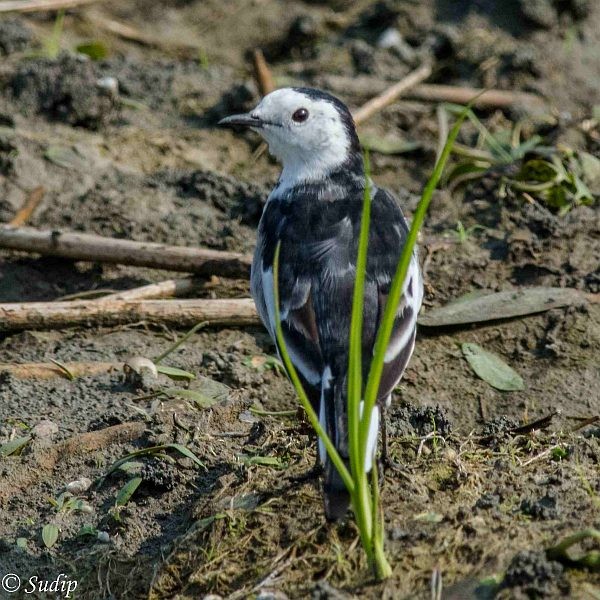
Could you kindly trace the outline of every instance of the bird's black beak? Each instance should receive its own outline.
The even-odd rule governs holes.
[[[258,128],[262,127],[264,123],[257,115],[253,115],[250,113],[243,114],[234,115],[221,119],[218,123],[219,126],[242,126],[249,127]]]

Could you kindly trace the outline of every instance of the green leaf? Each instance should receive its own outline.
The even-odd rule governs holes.
[[[99,487],[109,475],[116,470],[121,468],[121,466],[131,461],[132,458],[147,455],[153,455],[169,449],[175,450],[184,456],[191,459],[198,466],[205,469],[206,467],[194,453],[186,447],[180,444],[174,443],[168,443],[170,444],[159,445],[141,449],[128,454],[120,459],[114,462],[103,477],[101,477],[98,483]]]
[[[90,536],[97,537],[98,531],[98,529],[91,524],[88,523],[83,525],[80,529],[77,534],[77,537]]]
[[[202,408],[208,408],[215,404],[216,400],[207,396],[201,392],[195,390],[179,388],[168,388],[162,391],[169,397],[179,397],[191,400]]]
[[[20,537],[16,539],[16,546],[20,548],[25,549],[27,548],[27,538],[21,537]]]
[[[92,41],[85,43],[79,44],[76,48],[77,52],[88,56],[95,61],[103,59],[108,56],[108,50],[105,44],[99,41]]]
[[[479,377],[498,390],[507,391],[515,391],[524,389],[524,382],[520,375],[497,356],[474,343],[462,343],[462,351],[467,361],[473,370]]]
[[[80,168],[83,162],[81,155],[72,147],[68,147],[55,145],[48,147],[44,155],[45,158],[51,162],[61,167],[72,170]]]
[[[9,441],[0,446],[0,456],[6,457],[14,454],[18,454],[27,444],[31,440],[31,436],[22,436]]]
[[[249,466],[254,465],[267,466],[271,466],[275,467],[282,468],[284,465],[279,458],[275,457],[263,456],[258,456],[238,455],[238,457],[245,465]]]
[[[144,463],[139,461],[129,461],[119,466],[119,470],[127,474],[133,475],[139,473],[144,465]]]
[[[143,480],[142,477],[133,477],[120,489],[117,495],[115,503],[118,506],[125,506],[129,501]]]
[[[52,548],[58,540],[59,534],[59,529],[56,525],[52,524],[46,524],[42,529],[42,540],[44,544],[47,548]]]
[[[582,174],[583,178],[587,184],[595,194],[600,194],[600,158],[597,157],[589,153],[583,151],[579,151],[578,154]]]
[[[555,182],[559,180],[559,175],[555,166],[551,162],[541,159],[532,159],[525,162],[522,166],[516,178],[518,181],[540,183]]]
[[[178,368],[174,367],[167,366],[160,364],[156,365],[157,372],[166,375],[172,379],[177,380],[193,380],[197,377],[194,374]]]

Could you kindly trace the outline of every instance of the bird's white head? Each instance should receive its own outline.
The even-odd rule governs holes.
[[[246,114],[234,115],[221,120],[219,124],[245,126],[257,131],[268,143],[270,152],[284,165],[280,183],[284,188],[324,178],[360,152],[360,146],[351,114],[345,105],[335,97],[319,90],[308,88],[281,88],[265,96],[255,109]]]

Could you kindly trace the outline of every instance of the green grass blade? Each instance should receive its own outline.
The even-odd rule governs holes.
[[[423,222],[434,191],[435,191],[463,122],[471,109],[471,105],[467,105],[463,110],[450,132],[441,154],[435,166],[434,170],[423,191],[420,201],[414,214],[409,232],[391,285],[383,316],[376,338],[374,353],[365,390],[364,407],[364,417],[361,424],[361,447],[363,455],[366,450],[366,445],[372,410],[376,402],[384,363],[384,358],[392,331],[406,276],[416,243],[418,234]]]
[[[364,158],[365,180],[365,187],[363,195],[363,205],[357,258],[356,263],[356,274],[353,295],[349,349],[348,390],[347,389],[349,449],[352,474],[355,481],[364,467],[364,460],[361,461],[359,432],[360,420],[360,403],[362,395],[362,343],[364,303],[364,292],[366,272],[370,222],[371,201],[370,166],[368,152],[365,152]]]

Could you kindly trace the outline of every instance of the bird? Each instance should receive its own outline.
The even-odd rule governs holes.
[[[268,144],[270,153],[283,165],[279,178],[268,197],[258,226],[257,241],[251,269],[251,293],[261,320],[277,347],[273,282],[273,266],[276,249],[280,243],[278,275],[279,285],[280,319],[286,348],[320,422],[344,461],[348,464],[347,388],[351,311],[365,186],[369,185],[371,196],[371,217],[365,278],[362,344],[363,372],[367,375],[377,332],[400,256],[408,235],[408,224],[395,197],[388,191],[367,180],[362,150],[351,113],[344,103],[329,93],[314,88],[293,87],[279,89],[267,94],[250,113],[231,115],[219,121],[219,125],[248,128],[260,134]],[[374,464],[381,422],[385,423],[385,411],[390,405],[392,392],[400,380],[414,350],[417,319],[423,296],[423,283],[416,249],[412,255],[386,353],[377,401],[371,417],[364,471],[370,471]],[[331,521],[343,519],[348,510],[351,499],[343,481],[319,439],[317,458],[322,467],[325,517]]]

